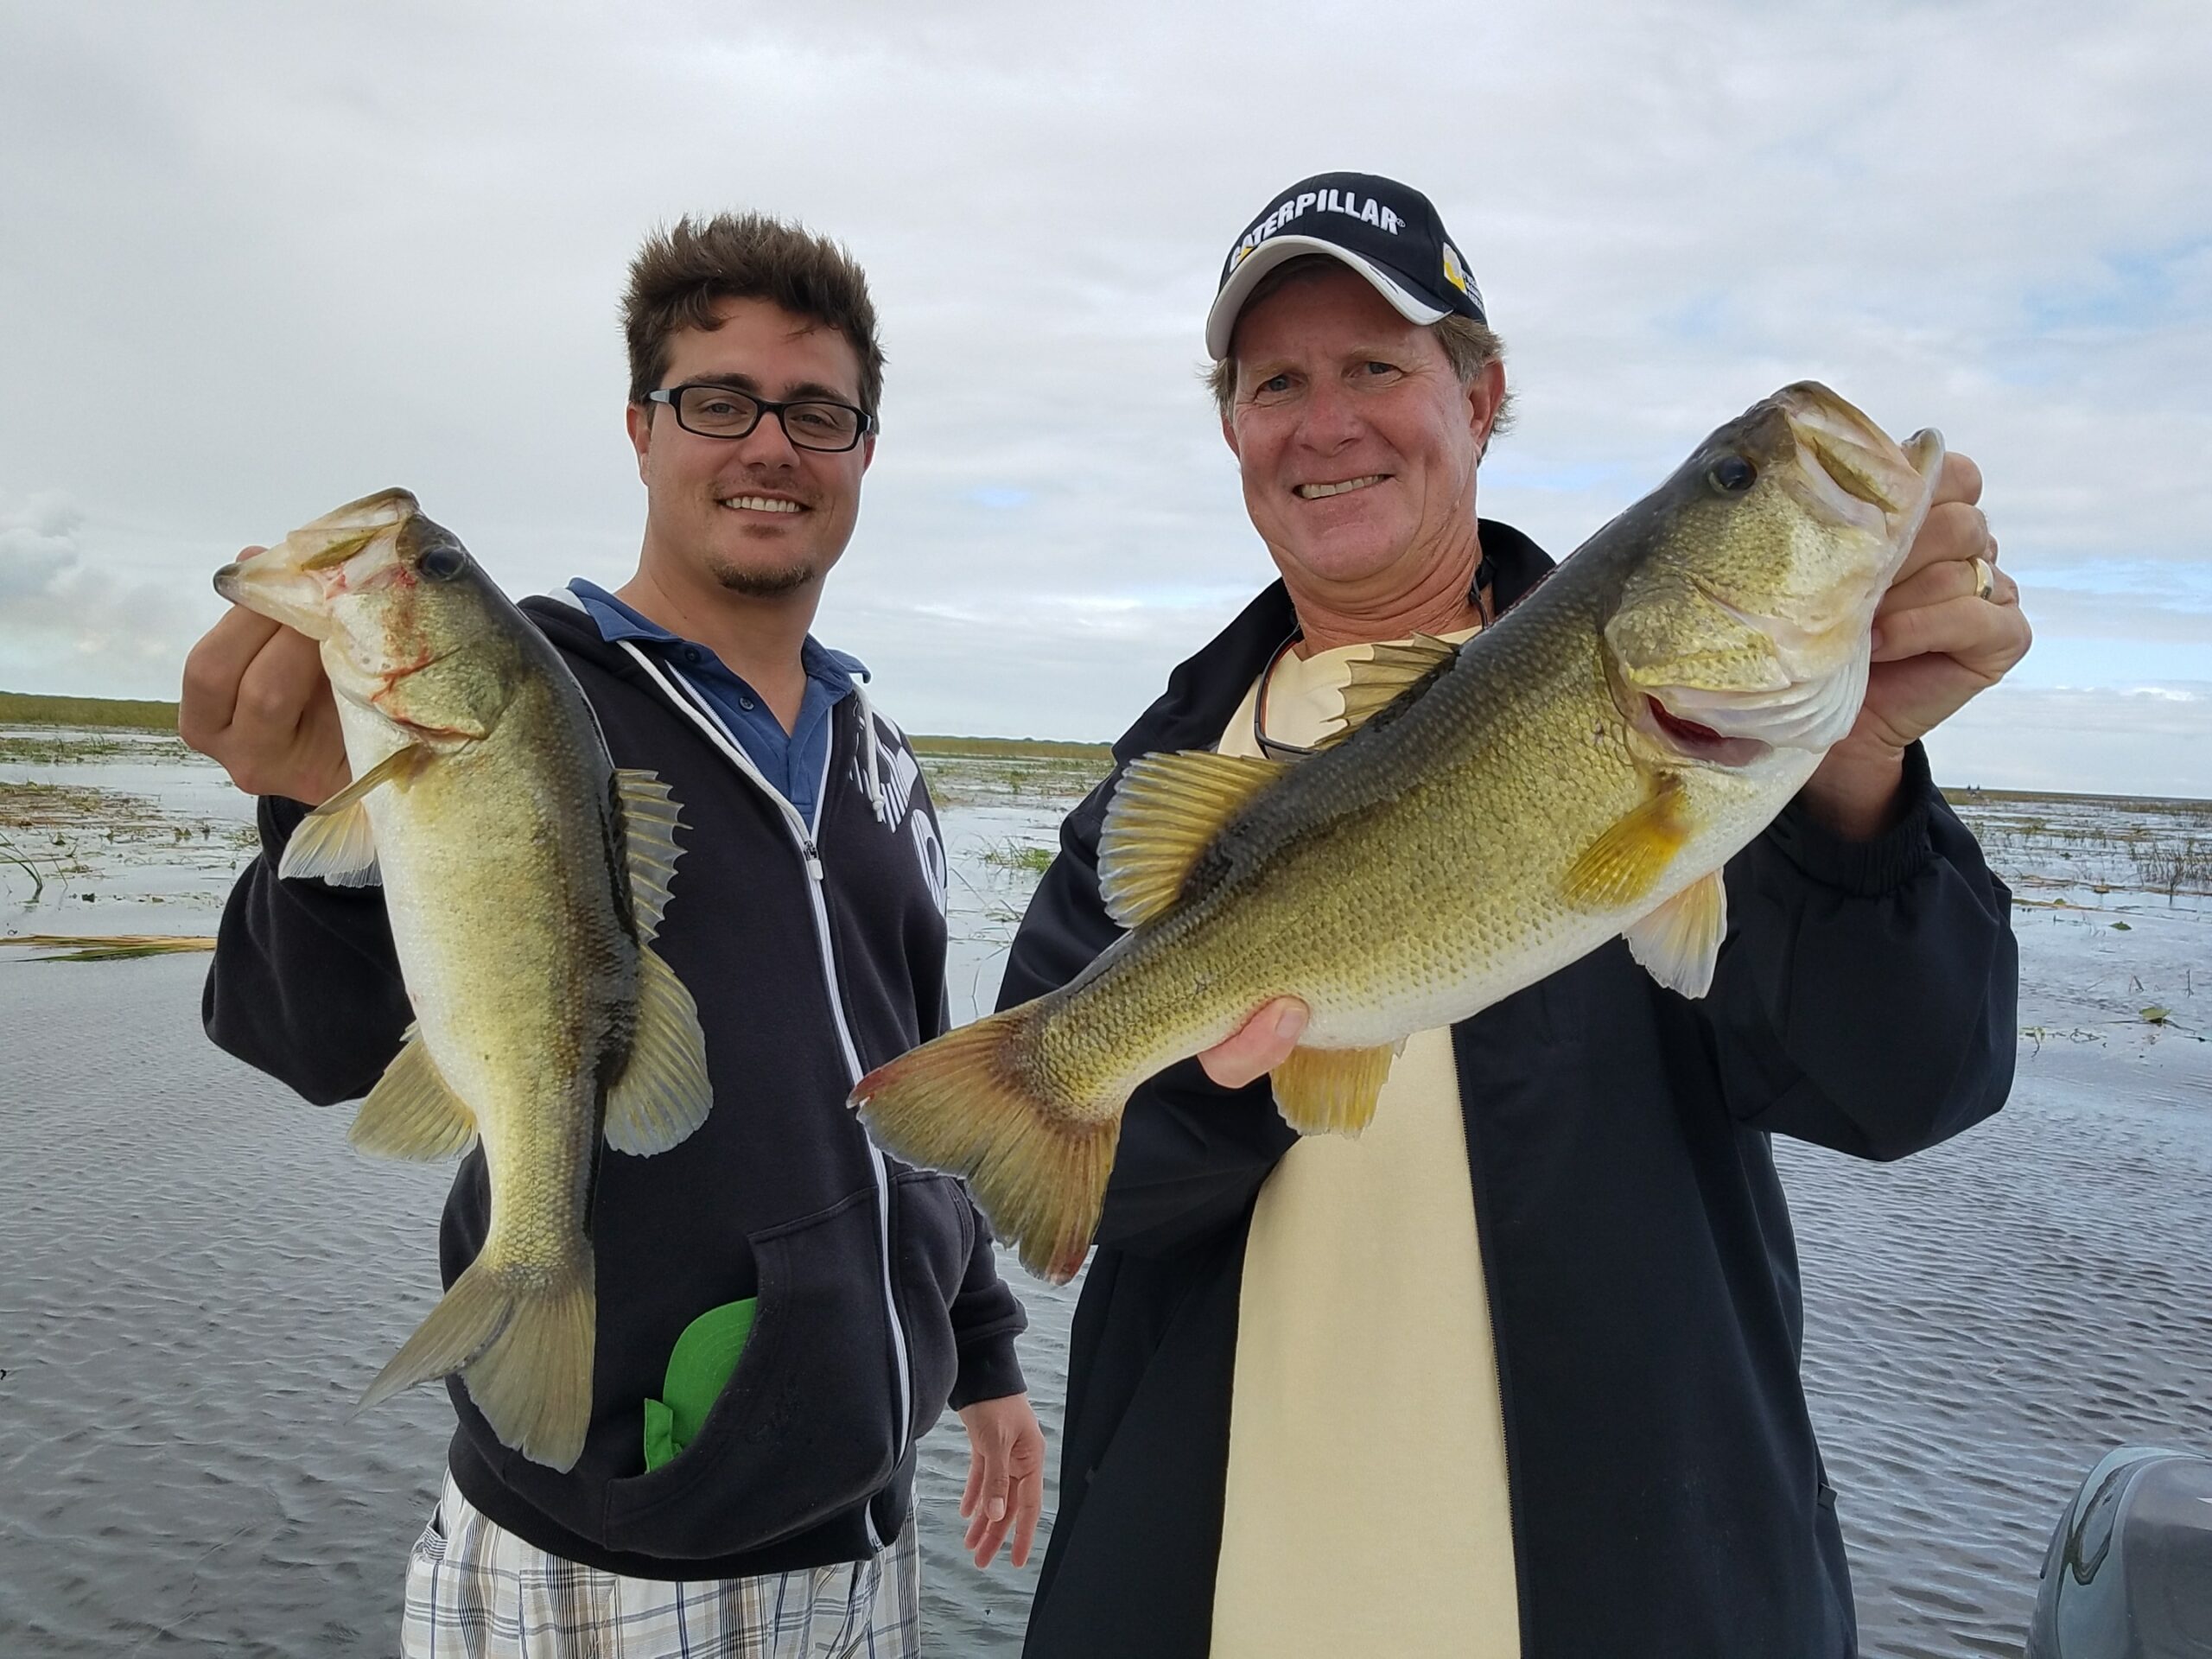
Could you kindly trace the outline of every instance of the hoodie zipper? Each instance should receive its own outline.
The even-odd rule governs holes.
[[[865,1074],[842,1008],[841,983],[828,912],[817,825],[825,807],[835,754],[835,734],[831,732],[817,798],[817,824],[810,824],[791,803],[766,779],[720,718],[678,672],[675,677],[686,689],[680,692],[631,640],[620,644],[671,701],[696,725],[717,749],[779,808],[802,856],[806,873],[830,1008],[852,1084]],[[891,1255],[891,1183],[887,1161],[872,1140],[866,1141],[876,1193],[879,1225],[880,1287],[893,1347],[900,1408],[895,1433],[894,1469],[907,1452],[912,1416],[911,1361],[893,1285]],[[872,1548],[881,1548],[871,1511],[863,1510]]]

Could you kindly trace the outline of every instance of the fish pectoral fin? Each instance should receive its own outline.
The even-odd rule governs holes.
[[[380,886],[381,878],[369,815],[365,805],[357,801],[334,812],[317,811],[302,821],[293,832],[279,863],[278,876],[289,879],[318,878],[335,887]]]
[[[1357,1137],[1368,1125],[1400,1046],[1393,1044],[1363,1049],[1297,1048],[1269,1075],[1277,1108],[1286,1122],[1301,1134],[1333,1133]]]
[[[651,771],[621,768],[614,772],[614,786],[624,835],[627,869],[639,938],[648,944],[656,937],[670,899],[670,885],[680,851],[673,833],[680,823],[680,812],[671,789]]]
[[[1402,702],[1409,705],[1455,663],[1460,646],[1433,636],[1416,633],[1410,641],[1374,645],[1368,658],[1349,663],[1350,678],[1342,691],[1342,729],[1331,733],[1314,747],[1325,749],[1341,742],[1355,731],[1374,721],[1384,710]]]
[[[685,1140],[704,1122],[712,1103],[702,1031],[694,1000],[683,983],[652,949],[641,949],[639,1017],[626,1066],[609,1092],[605,1114],[606,1142],[616,1151],[642,1156],[667,1150]]]
[[[1597,911],[1629,905],[1650,890],[1690,836],[1683,785],[1670,773],[1659,779],[1649,798],[1610,826],[1571,865],[1562,882],[1565,897],[1579,906]]]
[[[369,792],[388,783],[403,783],[413,778],[433,756],[428,749],[411,744],[397,750],[308,813],[292,833],[277,869],[281,878],[317,877],[336,886],[376,885],[380,880],[371,825],[364,802]]]
[[[1249,801],[1287,770],[1281,762],[1198,751],[1142,755],[1124,770],[1107,812],[1099,838],[1100,893],[1110,917],[1124,928],[1134,928],[1173,908],[1190,870],[1229,820]]]
[[[1624,931],[1632,956],[1662,985],[1690,998],[1703,997],[1710,988],[1718,955],[1726,931],[1726,898],[1722,875],[1716,870],[1700,880]]]
[[[365,1100],[347,1135],[357,1150],[373,1155],[409,1160],[434,1160],[461,1154],[477,1134],[477,1125],[471,1109],[453,1093],[435,1065],[416,1026],[410,1026],[402,1049]]]

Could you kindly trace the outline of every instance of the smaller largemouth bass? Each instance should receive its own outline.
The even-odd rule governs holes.
[[[580,1458],[591,1415],[596,1317],[594,1257],[587,1230],[601,1142],[635,1155],[674,1147],[702,1123],[711,1103],[702,1039],[692,996],[652,950],[677,857],[677,808],[652,773],[615,770],[581,689],[555,649],[410,495],[394,489],[336,510],[214,578],[222,595],[316,639],[338,704],[354,782],[311,813],[292,835],[278,874],[353,886],[381,880],[400,967],[416,1018],[400,1053],[363,1103],[350,1137],[361,1150],[407,1159],[454,1156],[480,1138],[489,1178],[492,1217],[481,1251],[364,1395],[365,1407],[419,1382],[455,1373],[502,1443],[561,1471]]]
[[[1345,696],[1349,738],[1298,765],[1205,753],[1143,756],[1122,774],[1099,839],[1101,896],[1126,934],[1065,988],[938,1039],[864,1077],[852,1096],[883,1146],[912,1162],[959,1173],[1031,1270],[1063,1281],[1079,1267],[1098,1218],[1126,1099],[1147,1077],[1224,1040],[1273,998],[1301,998],[1313,1014],[1300,1046],[1270,1079],[1284,1118],[1303,1132],[1363,1128],[1405,1037],[1463,1020],[1619,937],[1662,985],[1702,996],[1726,930],[1722,865],[1773,820],[1854,722],[1866,688],[1873,613],[1929,507],[1943,450],[1932,431],[1902,447],[1825,386],[1789,386],[1715,431],[1663,485],[1599,531],[1505,617],[1456,652],[1437,641],[1377,647]]]

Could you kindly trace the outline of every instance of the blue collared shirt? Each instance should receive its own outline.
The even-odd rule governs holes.
[[[568,586],[608,643],[632,640],[690,686],[718,715],[758,770],[798,811],[810,828],[817,827],[821,789],[830,757],[832,709],[854,690],[853,677],[867,677],[867,670],[856,658],[821,645],[810,633],[801,645],[801,661],[807,679],[795,728],[787,734],[764,699],[709,647],[682,639],[647,619],[617,597],[586,579],[575,578]]]

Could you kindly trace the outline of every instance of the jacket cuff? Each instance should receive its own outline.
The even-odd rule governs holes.
[[[1027,1393],[1027,1386],[1016,1353],[1014,1335],[1010,1334],[982,1340],[960,1350],[958,1376],[948,1399],[954,1411],[981,1402]]]
[[[311,809],[304,804],[284,797],[261,797],[257,798],[257,823],[263,849],[272,867],[280,862],[292,835]]]
[[[1929,816],[1937,794],[1923,745],[1916,741],[1904,753],[1900,794],[1904,808],[1896,823],[1869,841],[1855,841],[1841,836],[1816,820],[1796,797],[1765,832],[1770,843],[1810,879],[1857,897],[1879,897],[1903,887],[1934,858]]]

